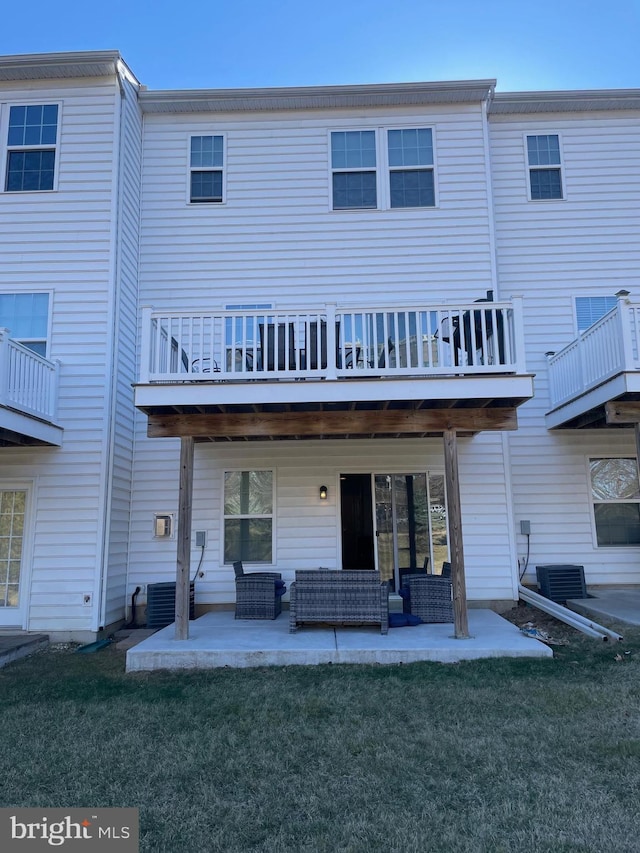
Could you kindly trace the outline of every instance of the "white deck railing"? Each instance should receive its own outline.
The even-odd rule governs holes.
[[[321,309],[304,311],[226,311],[206,313],[160,312],[145,307],[142,314],[140,383],[191,381],[316,378],[321,379],[488,374],[493,373],[525,373],[520,299],[509,302],[487,302],[395,308],[374,306],[346,308],[328,304]]]
[[[575,398],[620,373],[640,369],[640,357],[638,345],[640,338],[640,305],[632,304],[621,298],[615,307],[563,349],[549,358],[549,375],[551,407],[555,408]]]
[[[57,414],[58,364],[40,356],[28,348],[11,339],[9,330],[0,328],[0,406],[5,406],[50,422],[55,422]]]

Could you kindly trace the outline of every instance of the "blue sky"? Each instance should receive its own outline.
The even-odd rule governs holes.
[[[0,54],[14,54],[77,50],[118,49],[142,83],[153,89],[252,87],[498,78],[498,91],[543,89],[640,88],[640,0],[393,0],[182,0],[110,0],[101,3],[88,0],[31,0],[24,11],[17,2],[4,4],[0,34]]]

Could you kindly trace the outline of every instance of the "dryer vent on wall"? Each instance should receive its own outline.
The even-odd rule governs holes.
[[[165,582],[147,585],[147,599],[146,620],[148,628],[159,628],[167,626],[175,621],[176,582]],[[190,582],[189,620],[193,620],[195,616],[194,591],[194,581]]]
[[[584,567],[580,565],[561,564],[537,565],[536,572],[540,595],[559,603],[563,603],[568,599],[588,598],[584,575]]]

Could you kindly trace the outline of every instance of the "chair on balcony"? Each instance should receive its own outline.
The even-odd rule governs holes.
[[[272,572],[244,573],[242,561],[235,561],[233,565],[235,576],[236,596],[235,619],[275,619],[281,612],[282,597],[286,591],[286,584],[282,581],[280,573]]]
[[[260,349],[262,356],[257,369],[269,371],[280,370],[295,370],[296,366],[295,331],[295,326],[293,322],[288,323],[280,322],[276,323],[259,323]],[[277,330],[277,344],[276,341],[276,328]]]
[[[480,309],[476,311],[465,311],[462,317],[462,332],[460,326],[460,320],[458,316],[451,317],[450,327],[448,319],[442,322],[440,330],[441,340],[452,343],[454,352],[454,363],[457,367],[460,363],[459,351],[465,350],[466,355],[466,363],[469,365],[489,363],[489,355],[483,351],[483,314],[487,344],[494,337],[493,311],[485,309]],[[497,309],[496,314],[496,325],[498,356],[497,364],[505,364],[504,322],[502,312]],[[493,291],[487,291],[487,297],[475,300],[475,304],[493,302]],[[491,359],[495,364],[495,353]]]

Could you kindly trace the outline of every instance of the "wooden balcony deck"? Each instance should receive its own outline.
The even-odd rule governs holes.
[[[158,416],[256,414],[305,414],[317,422],[325,414],[342,415],[334,434],[403,434],[408,420],[422,419],[424,434],[443,431],[426,416],[433,410],[513,408],[533,395],[532,380],[525,367],[519,302],[484,302],[403,307],[375,306],[344,308],[331,305],[308,311],[243,311],[197,314],[143,311],[141,378],[135,389],[135,405],[152,418]],[[365,413],[377,413],[374,424],[366,423]],[[303,419],[298,418],[299,436],[305,433]],[[256,436],[264,437],[264,421]]]

